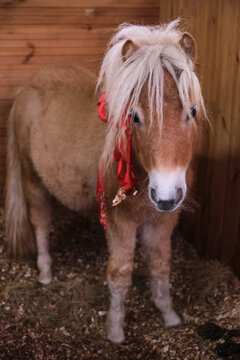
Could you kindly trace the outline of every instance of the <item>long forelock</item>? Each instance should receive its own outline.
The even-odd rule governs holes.
[[[164,69],[168,71],[173,78],[176,84],[181,102],[184,110],[189,114],[191,107],[194,106],[205,115],[205,108],[200,86],[198,79],[193,70],[194,65],[191,59],[183,50],[179,43],[182,36],[183,32],[177,28],[179,20],[175,20],[167,25],[159,26],[139,26],[126,24],[122,24],[117,32],[110,42],[108,50],[103,61],[99,76],[97,87],[101,86],[102,91],[106,92],[106,97],[109,125],[109,129],[105,146],[105,150],[110,156],[118,137],[118,132],[114,129],[119,125],[122,120],[123,112],[127,105],[128,112],[138,104],[140,95],[144,85],[147,85],[150,124],[153,121],[152,114],[156,113],[159,123],[161,129],[163,119],[162,112],[163,107]],[[131,40],[138,48],[129,57],[125,62],[122,58],[122,47],[127,40]],[[109,162],[106,158],[103,162]],[[104,158],[109,156],[103,154]]]

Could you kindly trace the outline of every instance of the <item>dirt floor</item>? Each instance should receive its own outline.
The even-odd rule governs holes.
[[[151,303],[146,270],[137,249],[132,285],[126,302],[125,341],[122,345],[115,345],[106,340],[105,327],[105,320],[108,303],[108,290],[105,276],[108,254],[103,230],[96,220],[82,218],[77,214],[61,209],[57,213],[51,237],[51,252],[53,259],[53,269],[54,279],[51,285],[44,286],[37,282],[38,274],[35,261],[15,262],[8,260],[3,239],[3,220],[1,220],[0,260],[1,264],[0,273],[0,359],[80,359],[109,359],[114,360],[149,359],[187,359],[240,359],[240,332],[240,284],[230,269],[215,261],[211,262],[199,259],[192,247],[182,240],[177,232],[173,237],[173,254],[171,284],[171,291],[177,312],[182,316],[183,324],[180,328],[164,329],[161,314]],[[221,326],[218,329],[208,322]]]

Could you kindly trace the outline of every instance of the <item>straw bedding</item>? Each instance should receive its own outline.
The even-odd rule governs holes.
[[[60,207],[56,214],[51,235],[51,252],[53,259],[53,267],[54,281],[48,286],[44,286],[37,282],[37,272],[35,259],[23,261],[12,261],[7,258],[6,249],[3,237],[3,216],[1,216],[0,232],[0,302],[1,306],[0,321],[0,359],[85,359],[127,359],[178,359],[183,360],[196,359],[240,359],[240,352],[237,346],[240,342],[240,283],[229,268],[216,261],[207,261],[199,259],[194,249],[176,232],[173,237],[173,254],[171,284],[171,291],[177,312],[183,317],[183,324],[180,328],[164,329],[161,315],[153,305],[150,299],[146,269],[137,248],[133,278],[133,283],[126,302],[126,312],[125,329],[126,341],[120,345],[114,345],[105,339],[105,320],[108,303],[108,290],[105,276],[108,254],[103,230],[96,220],[91,218],[82,218],[79,214],[70,212]],[[215,324],[221,328],[214,328]]]

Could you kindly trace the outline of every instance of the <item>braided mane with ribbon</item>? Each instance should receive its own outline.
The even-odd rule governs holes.
[[[120,185],[123,185],[119,189],[112,203],[113,206],[117,206],[123,200],[126,198],[127,194],[132,194],[136,195],[137,191],[136,188],[137,184],[137,180],[132,168],[131,152],[132,152],[131,142],[130,113],[125,122],[126,113],[123,111],[122,119],[119,130],[124,128],[127,141],[126,146],[124,146],[124,142],[121,138],[120,145],[120,150],[117,143],[113,152],[113,160],[118,162],[117,171],[117,180]],[[108,224],[106,211],[105,198],[105,170],[101,167],[104,165],[100,165],[97,184],[97,188],[96,192],[98,204],[99,214],[99,220],[106,230],[108,229]],[[100,119],[108,124],[108,118],[106,112],[106,96],[104,92],[98,102],[98,114]]]

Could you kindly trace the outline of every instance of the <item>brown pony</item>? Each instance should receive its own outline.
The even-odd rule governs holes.
[[[178,219],[180,208],[190,184],[190,164],[196,140],[199,114],[205,111],[200,86],[193,69],[196,56],[196,46],[192,36],[177,29],[178,19],[164,26],[138,26],[123,24],[111,41],[102,65],[96,89],[105,91],[108,125],[99,119],[94,95],[96,84],[95,76],[85,70],[72,67],[48,67],[34,74],[17,94],[8,122],[8,157],[6,212],[6,235],[10,253],[17,257],[33,251],[36,243],[38,256],[39,280],[43,285],[51,282],[51,258],[49,254],[48,240],[52,214],[50,193],[69,208],[80,212],[96,208],[96,188],[99,164],[103,170],[105,182],[104,193],[105,210],[108,222],[107,237],[110,255],[107,276],[111,297],[110,306],[107,317],[107,337],[116,343],[123,341],[124,302],[131,279],[136,235],[141,239],[148,265],[151,281],[152,299],[162,313],[166,327],[180,325],[180,318],[174,311],[169,291],[169,278],[171,251],[170,238]],[[134,174],[138,180],[136,197],[130,192],[119,205],[113,207],[112,202],[119,188],[116,172],[117,165],[113,158],[113,150],[119,142],[126,143],[126,135],[119,123],[130,119],[132,161]]]

